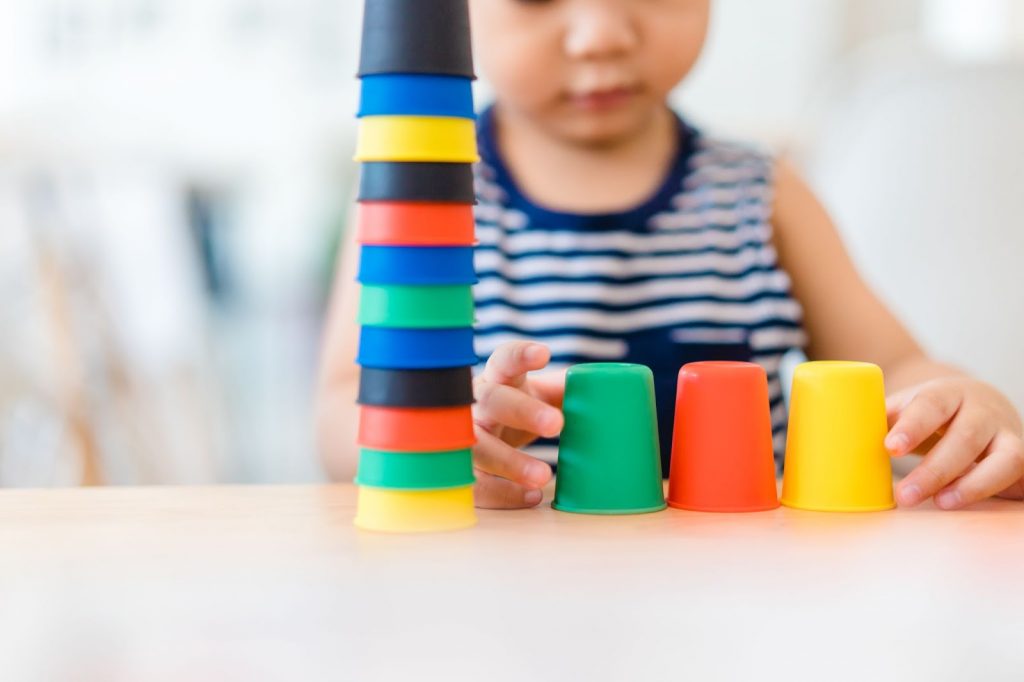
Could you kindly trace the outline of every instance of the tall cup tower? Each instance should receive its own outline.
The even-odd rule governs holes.
[[[358,217],[360,304],[359,471],[356,479],[359,489],[356,525],[367,530],[394,532],[428,532],[462,528],[474,525],[472,447],[475,442],[470,406],[473,400],[471,368],[477,361],[473,345],[474,224],[472,164],[477,158],[472,90],[473,72],[467,0],[366,0],[359,73],[361,94],[356,160],[361,162]]]

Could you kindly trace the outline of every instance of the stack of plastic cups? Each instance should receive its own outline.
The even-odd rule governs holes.
[[[475,524],[472,490],[472,367],[477,361],[473,346],[474,225],[472,164],[477,158],[471,85],[473,78],[467,0],[366,0],[360,65],[361,97],[356,160],[362,162],[358,219],[360,303],[360,405],[357,527],[376,531],[425,532],[463,528]]]

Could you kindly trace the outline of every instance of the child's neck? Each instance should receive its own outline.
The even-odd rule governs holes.
[[[625,211],[637,206],[658,190],[677,152],[678,140],[677,123],[672,112],[666,107],[652,112],[651,121],[635,134],[609,145],[590,146],[554,136],[525,118],[495,107],[497,143],[504,161],[522,192],[532,201],[551,210],[589,214]]]

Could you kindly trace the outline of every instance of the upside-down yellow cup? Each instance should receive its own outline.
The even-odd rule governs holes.
[[[434,162],[473,163],[479,160],[474,121],[466,118],[419,116],[367,116],[359,120],[355,161]]]
[[[359,488],[355,525],[360,528],[373,531],[403,533],[435,532],[461,529],[473,526],[476,522],[473,498],[472,485],[451,489],[416,491],[363,487]]]
[[[887,431],[884,383],[881,369],[869,362],[805,362],[796,368],[793,379],[781,502],[786,506],[809,510],[841,512],[878,511],[894,507],[890,457],[883,444]]]

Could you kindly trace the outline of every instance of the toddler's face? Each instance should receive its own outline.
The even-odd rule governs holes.
[[[613,144],[646,126],[657,108],[663,106],[669,91],[687,74],[699,56],[707,31],[710,0],[470,0],[475,55],[483,71],[495,87],[498,102],[506,110],[525,117],[556,136],[583,145]]]

